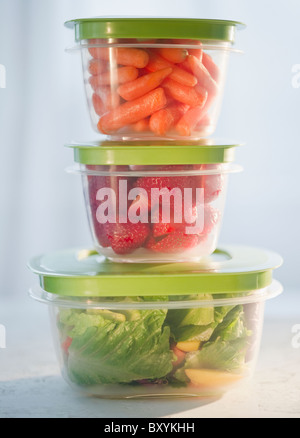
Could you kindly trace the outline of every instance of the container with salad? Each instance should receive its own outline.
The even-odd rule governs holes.
[[[275,253],[257,248],[237,246],[226,246],[219,249],[200,263],[160,264],[122,264],[110,262],[93,250],[76,249],[41,255],[31,261],[30,268],[39,278],[39,284],[29,291],[33,298],[48,305],[56,349],[63,375],[69,384],[87,394],[108,398],[169,397],[212,397],[219,396],[252,376],[258,354],[263,325],[265,301],[282,293],[282,287],[273,277],[273,270],[282,264],[281,257]]]

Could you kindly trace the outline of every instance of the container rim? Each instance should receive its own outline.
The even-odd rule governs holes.
[[[164,171],[150,170],[131,170],[125,171],[95,170],[87,169],[77,164],[70,166],[66,167],[65,171],[70,174],[80,175],[99,176],[106,176],[110,177],[114,176],[127,177],[140,177],[151,176],[155,177],[174,176],[190,176],[213,175],[217,175],[233,173],[238,173],[243,171],[243,167],[239,164],[227,163],[220,163],[221,168],[201,170],[185,170],[181,171],[177,170]]]
[[[97,299],[84,297],[81,299],[53,294],[47,292],[38,284],[29,289],[29,296],[33,299],[44,304],[67,308],[87,309],[94,308],[115,310],[128,309],[174,309],[193,308],[214,307],[255,303],[262,302],[280,295],[283,291],[283,285],[278,281],[274,279],[270,285],[254,291],[244,292],[242,296],[237,296],[228,298],[220,298],[201,300],[188,300],[154,301],[138,302],[122,301],[118,302],[112,301],[97,301]],[[210,291],[209,295],[213,295]]]

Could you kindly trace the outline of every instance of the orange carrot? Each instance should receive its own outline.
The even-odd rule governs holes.
[[[109,87],[102,87],[98,89],[97,94],[99,95],[103,102],[105,108],[105,112],[109,111],[115,108],[120,105],[120,97],[118,93],[114,90]]]
[[[106,44],[107,44],[107,40],[103,39],[89,39],[88,42],[89,45]],[[100,58],[96,55],[98,54],[99,47],[89,47],[88,50],[90,54],[93,58]]]
[[[197,124],[195,128],[196,130],[200,130],[205,126],[209,126],[211,123],[210,116],[209,118],[208,114],[206,114],[202,117],[201,117]]]
[[[116,64],[127,66],[133,66],[137,68],[142,68],[146,66],[150,57],[146,51],[141,49],[120,47],[116,48],[117,47],[107,48],[99,47],[93,52],[93,56],[98,59],[103,59],[109,61],[116,62]]]
[[[156,50],[158,54],[168,61],[176,64],[177,63],[183,62],[186,58],[189,52],[185,49],[179,48],[160,48]]]
[[[191,55],[190,54],[187,59],[190,65],[192,71],[197,78],[200,85],[207,90],[210,94],[215,95],[218,93],[218,86],[214,79],[210,76],[210,74],[206,68],[204,66],[195,56]]]
[[[150,56],[149,61],[146,67],[148,71],[153,72],[163,69],[172,67],[173,71],[170,75],[170,78],[184,85],[191,86],[195,86],[197,83],[197,78],[192,74],[176,66],[170,62],[166,60],[154,52],[150,52]]]
[[[118,92],[121,97],[126,100],[132,100],[142,96],[152,90],[158,87],[165,78],[172,72],[172,68],[166,68],[168,69],[159,70],[155,72],[147,74],[136,79],[132,81],[126,83],[122,85],[118,88]]]
[[[104,72],[104,73],[97,76],[90,76],[89,82],[94,90],[96,90],[100,87],[104,85],[120,84],[132,81],[138,77],[138,69],[134,67],[128,66],[124,66]]]
[[[189,137],[191,134],[193,130],[201,118],[201,117],[205,115],[205,112],[203,115],[203,107],[199,106],[198,106],[188,110],[182,117],[179,121],[176,126],[176,130],[181,136],[185,136]]]
[[[171,129],[189,108],[189,106],[181,103],[173,103],[173,104],[154,113],[152,115],[150,118],[149,127],[156,135],[163,136]]]
[[[91,59],[88,64],[88,70],[90,74],[94,76],[103,73],[106,69],[107,71],[107,63],[102,61],[98,59]]]
[[[105,107],[103,102],[101,98],[95,92],[92,97],[92,101],[94,109],[97,115],[102,116],[105,111]]]
[[[190,49],[189,47],[188,52],[188,53],[193,55],[197,57],[201,62],[202,58],[202,54],[203,54],[202,48],[202,44],[200,41],[189,39],[176,39],[172,41],[175,44],[182,44],[188,46],[194,46],[195,48]]]
[[[195,87],[191,87],[183,85],[167,77],[162,84],[163,88],[165,89],[166,93],[178,101],[191,106],[201,106],[203,107],[207,99],[207,95],[208,95],[207,91],[202,88],[195,89]]]
[[[207,53],[203,53],[202,63],[208,71],[213,79],[217,82],[219,81],[220,71],[218,67],[214,62],[211,57]]]
[[[140,120],[147,117],[165,106],[166,102],[166,97],[163,88],[160,87],[135,100],[126,102],[110,112],[103,115],[98,122],[98,128],[100,132],[107,134],[114,132],[127,125],[135,123]]]
[[[142,119],[135,123],[131,125],[133,131],[138,132],[147,132],[149,129],[149,117]]]

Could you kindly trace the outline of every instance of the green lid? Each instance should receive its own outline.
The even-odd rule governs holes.
[[[221,142],[207,139],[199,142],[187,141],[183,143],[177,141],[173,141],[151,142],[126,142],[106,141],[82,144],[71,144],[66,146],[74,149],[74,159],[77,163],[93,165],[152,165],[201,164],[228,163],[234,161],[235,148],[240,144],[232,143],[225,144]]]
[[[239,22],[226,20],[204,19],[178,18],[141,18],[125,17],[121,18],[109,17],[97,17],[71,20],[65,23],[66,27],[75,29],[75,41],[86,40],[96,38],[132,38],[147,39],[160,38],[208,40],[234,43],[236,29],[243,29],[245,25]]]
[[[74,249],[42,255],[32,259],[28,267],[39,276],[42,288],[47,292],[61,296],[84,297],[142,296],[177,295],[183,295],[207,293],[219,294],[226,293],[237,293],[265,288],[272,283],[272,270],[282,265],[282,259],[278,254],[262,249],[239,246],[225,246],[215,251],[213,255],[198,263],[142,264],[113,263],[105,259],[94,251],[83,249]]]

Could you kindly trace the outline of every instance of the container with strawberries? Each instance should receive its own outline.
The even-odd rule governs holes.
[[[114,142],[106,140],[99,143],[78,145],[69,145],[74,149],[76,162],[80,165],[72,169],[82,175],[84,194],[89,221],[96,249],[103,255],[111,260],[119,262],[170,262],[197,261],[210,254],[216,249],[218,237],[223,215],[228,174],[240,170],[239,166],[232,164],[236,144],[226,144],[203,140],[201,144],[190,141],[185,143],[165,141],[154,145],[146,142]]]
[[[229,55],[233,50],[236,29],[243,25],[233,21],[165,18],[96,18],[67,21],[67,26],[75,29],[76,40],[82,55],[85,89],[93,127],[99,133],[118,139],[199,139],[214,133],[221,104]]]

